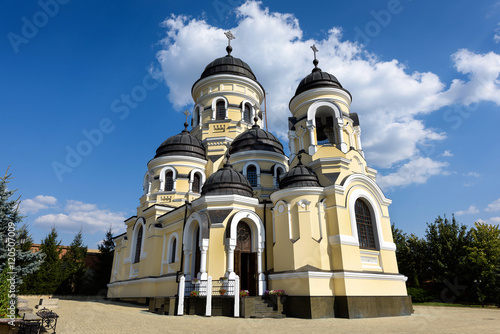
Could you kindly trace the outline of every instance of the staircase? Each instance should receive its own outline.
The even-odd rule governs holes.
[[[243,304],[241,317],[250,318],[284,318],[285,316],[281,311],[283,308],[273,304],[270,300],[259,297],[246,297],[242,299]]]

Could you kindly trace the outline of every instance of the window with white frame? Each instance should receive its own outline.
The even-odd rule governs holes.
[[[136,239],[135,250],[134,259],[134,263],[136,263],[140,261],[141,252],[143,235],[143,228],[142,223],[137,233]]]
[[[172,263],[176,262],[177,243],[177,238],[175,237],[173,237],[170,243],[169,248],[168,263]]]
[[[167,171],[165,175],[165,183],[164,190],[167,191],[172,191],[174,187],[174,175],[172,171]]]
[[[249,123],[251,122],[251,108],[248,102],[244,104],[243,117],[243,121]]]
[[[246,176],[249,182],[252,187],[256,187],[258,186],[257,173],[257,169],[255,165],[249,165],[247,168]]]
[[[226,111],[225,102],[221,100],[216,103],[216,120],[224,120],[226,117]]]
[[[201,177],[199,173],[195,173],[194,177],[193,178],[192,188],[192,192],[196,193],[200,193],[201,191]]]
[[[358,198],[355,203],[355,212],[357,228],[359,242],[360,248],[371,249],[376,249],[376,245],[374,233],[374,229],[372,215],[371,211],[369,207],[364,200]]]
[[[277,166],[276,168],[275,166],[274,184],[275,187],[279,187],[279,182],[281,178],[282,177],[283,177],[285,173],[285,169],[283,167],[279,166]]]

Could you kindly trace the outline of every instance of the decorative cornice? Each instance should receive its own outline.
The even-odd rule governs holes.
[[[236,93],[235,91],[225,91],[210,93],[206,95],[202,96],[195,96],[195,92],[199,94],[200,88],[206,85],[211,85],[218,81],[222,84],[230,83],[235,84],[242,84],[250,86],[259,96],[262,100],[264,97],[264,90],[258,82],[246,77],[242,76],[227,74],[215,74],[202,79],[195,83],[195,84],[192,88],[192,94],[193,100],[199,103],[202,98],[208,97],[213,94],[217,94],[219,95],[222,93],[226,94],[231,92]],[[247,98],[253,98],[248,95],[239,93]],[[253,100],[255,104],[260,105],[260,101]]]
[[[288,188],[276,191],[270,195],[271,200],[275,203],[280,200],[288,196],[292,196],[315,195],[320,195],[324,193],[324,188],[322,187],[299,187],[295,188]]]
[[[256,198],[238,195],[216,195],[214,196],[203,196],[199,198],[192,202],[192,206],[195,210],[201,207],[205,207],[211,205],[215,205],[219,206],[224,205],[230,206],[235,205],[241,205],[252,206],[257,207],[260,201]]]
[[[341,157],[330,157],[326,158],[320,158],[312,161],[307,165],[310,167],[314,169],[316,169],[320,168],[324,166],[328,166],[329,167],[334,166],[334,167],[338,166],[343,169],[349,169],[349,164],[350,164],[352,160]]]
[[[322,87],[308,90],[294,97],[289,103],[289,107],[292,112],[299,109],[305,105],[313,103],[319,101],[336,102],[340,103],[344,105],[349,109],[352,101],[351,96],[345,91],[339,88],[327,87],[329,88]],[[319,94],[332,94],[332,90],[333,92],[347,99],[348,103],[341,99],[331,97],[329,98],[321,97],[323,98],[310,98]],[[298,105],[297,101],[302,100],[303,98],[308,99],[304,102]]]
[[[147,165],[149,170],[153,171],[159,168],[163,168],[164,165],[175,166],[192,166],[190,165],[183,164],[177,163],[180,161],[185,162],[189,162],[202,165],[206,165],[207,160],[202,159],[194,157],[179,155],[173,155],[171,156],[163,156],[150,160]],[[158,164],[155,167],[150,167],[154,164]],[[195,166],[198,167],[200,166]]]
[[[304,278],[327,279],[336,279],[340,278],[351,279],[359,279],[382,280],[389,280],[405,282],[408,278],[406,276],[399,274],[370,273],[358,272],[340,271],[342,272],[323,272],[308,271],[304,272],[295,272],[287,273],[269,274],[269,280],[276,280],[291,279]]]

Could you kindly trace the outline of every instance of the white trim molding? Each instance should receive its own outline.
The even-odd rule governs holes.
[[[382,280],[388,280],[406,282],[408,278],[406,276],[399,274],[382,274],[374,273],[352,272],[347,271],[339,272],[324,272],[306,271],[304,272],[296,272],[286,273],[268,274],[269,280],[278,280],[293,279],[302,278],[325,279],[336,279],[340,278],[349,279],[359,279]]]

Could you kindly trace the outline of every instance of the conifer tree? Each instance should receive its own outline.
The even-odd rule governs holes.
[[[87,253],[87,246],[83,245],[82,229],[75,236],[67,252],[62,256],[63,281],[57,292],[61,294],[80,294],[82,291],[86,271],[85,260]]]
[[[54,225],[49,233],[41,243],[40,250],[44,255],[44,261],[37,272],[31,277],[27,283],[26,290],[27,288],[28,293],[37,294],[53,294],[62,282],[62,270],[61,266],[62,262],[60,258],[61,254],[60,244],[61,242],[58,238],[58,234]]]
[[[107,285],[110,281],[115,246],[113,240],[112,230],[111,225],[106,233],[105,237],[102,243],[98,245],[99,252],[98,255],[98,261],[96,269],[95,275],[96,293],[107,289]]]
[[[32,253],[30,249],[25,247],[22,243],[23,234],[22,229],[19,225],[23,218],[18,211],[20,200],[11,198],[14,194],[16,190],[9,190],[8,185],[12,177],[7,171],[4,176],[0,178],[0,273],[8,266],[9,272],[15,272],[16,286],[19,287],[22,282],[23,277],[36,271],[40,266],[42,259],[42,254],[39,252]],[[9,256],[9,250],[11,255],[14,249],[15,257]],[[11,261],[15,258],[15,264]]]

